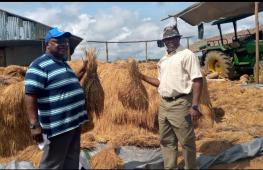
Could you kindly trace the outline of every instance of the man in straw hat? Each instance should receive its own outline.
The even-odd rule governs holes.
[[[197,168],[196,157],[196,151],[195,136],[193,122],[197,120],[200,115],[198,110],[198,106],[202,88],[202,76],[198,59],[189,49],[183,48],[180,44],[181,35],[180,35],[176,25],[174,26],[169,26],[164,29],[163,38],[164,43],[167,48],[167,52],[160,60],[158,64],[158,79],[149,77],[145,75],[141,74],[141,79],[154,86],[158,87],[158,91],[161,97],[158,119],[159,127],[161,149],[163,157],[165,169],[173,169],[177,168],[178,146],[178,140],[183,148],[183,152],[185,163],[185,169],[193,169]]]
[[[31,63],[26,73],[25,80],[25,100],[28,117],[30,124],[30,128],[32,137],[38,144],[43,142],[43,137],[47,137],[51,144],[45,146],[40,165],[40,169],[79,169],[80,137],[81,129],[80,125],[87,121],[87,117],[84,92],[80,85],[80,81],[86,71],[87,61],[84,62],[77,76],[66,62],[66,56],[69,45],[69,39],[72,33],[59,31],[57,28],[53,28],[45,35],[46,52]]]

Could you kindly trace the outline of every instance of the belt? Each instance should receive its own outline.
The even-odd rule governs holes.
[[[179,94],[179,95],[172,97],[168,97],[162,96],[163,99],[167,101],[172,101],[184,96],[188,95],[186,94]]]

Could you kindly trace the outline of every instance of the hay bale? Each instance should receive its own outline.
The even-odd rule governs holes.
[[[94,169],[124,169],[124,162],[116,153],[116,149],[118,149],[111,146],[108,147],[102,150],[95,155],[91,157],[90,164],[91,162],[91,168]]]
[[[97,73],[97,63],[96,61],[97,55],[94,49],[88,49],[84,52],[86,52],[86,59],[88,60],[87,69],[83,79],[83,86],[86,96],[86,102],[88,114],[94,112],[97,117],[98,115],[98,118],[103,111],[104,107],[104,91]]]
[[[143,86],[142,81],[139,76],[139,70],[137,62],[133,59],[130,59],[128,65],[128,74],[126,78],[129,81],[124,81],[124,82],[119,92],[118,93],[118,97],[119,99],[122,103],[124,107],[129,107],[136,110],[148,110],[149,105],[149,101],[147,92],[144,85]]]

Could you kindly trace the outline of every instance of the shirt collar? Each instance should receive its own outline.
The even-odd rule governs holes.
[[[60,58],[56,57],[49,53],[45,53],[45,55],[49,57],[53,60],[60,63],[65,63],[66,60],[64,58]]]
[[[172,56],[172,55],[177,53],[185,49],[182,45],[179,45],[177,49],[173,52],[169,54],[168,54],[166,50],[165,57]]]

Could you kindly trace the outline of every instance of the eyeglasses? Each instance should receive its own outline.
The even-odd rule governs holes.
[[[69,46],[69,40],[67,39],[54,39],[49,42],[56,44],[57,46],[62,45]]]

